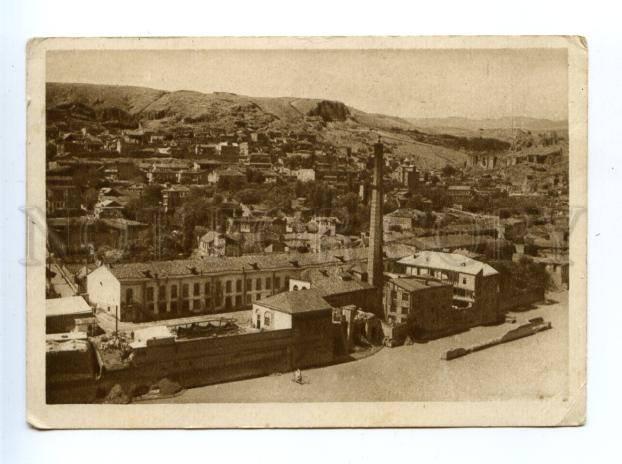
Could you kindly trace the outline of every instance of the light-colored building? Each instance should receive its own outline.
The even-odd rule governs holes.
[[[500,319],[499,306],[499,273],[492,266],[456,253],[447,253],[431,251],[424,251],[402,259],[397,262],[402,268],[403,272],[408,275],[429,277],[434,278],[442,282],[450,283],[453,287],[453,306],[466,308],[471,310],[471,325],[496,322]]]
[[[46,299],[46,334],[62,333],[74,331],[76,327],[75,321],[78,319],[88,317],[93,315],[93,311],[82,296],[71,296],[67,297]]]
[[[291,278],[299,278],[303,270],[331,266],[345,266],[365,263],[367,256],[367,248],[353,248],[314,253],[274,253],[262,255],[246,255],[234,257],[208,257],[196,259],[103,265],[88,274],[86,283],[89,303],[113,314],[118,310],[121,321],[139,321],[165,319],[195,314],[207,314],[246,309],[257,301],[287,290]],[[388,263],[412,253],[412,247],[396,245],[385,247],[386,259]]]
[[[310,168],[308,169],[302,169],[302,168],[295,171],[297,180],[298,180],[302,182],[308,182],[313,181],[316,179],[316,175],[315,170]]]

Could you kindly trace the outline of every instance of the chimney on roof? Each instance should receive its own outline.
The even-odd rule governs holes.
[[[196,266],[191,266],[193,267],[188,266],[188,268],[192,274],[196,275],[200,274],[199,273],[197,269]]]
[[[299,267],[299,263],[298,260],[293,260],[289,261],[294,267]]]
[[[254,263],[250,263],[251,267],[255,270],[259,270],[259,266],[257,262],[252,262]]]
[[[150,270],[144,270],[143,273],[147,278],[152,278],[152,275]]]

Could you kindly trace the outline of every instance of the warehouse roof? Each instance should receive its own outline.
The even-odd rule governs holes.
[[[110,265],[110,270],[118,280],[134,280],[166,277],[171,276],[209,275],[225,272],[239,272],[243,270],[270,270],[315,267],[325,265],[349,263],[353,264],[367,259],[367,248],[346,248],[325,251],[318,253],[274,253],[258,255],[245,255],[237,257],[224,257],[210,256],[203,258],[163,261],[155,261],[140,263],[125,263]],[[406,256],[413,253],[414,248],[401,244],[391,244],[384,247],[385,256],[390,259],[394,259]]]
[[[332,306],[325,301],[318,290],[311,289],[303,289],[303,290],[288,292],[283,292],[261,300],[255,304],[290,314],[298,314],[322,311],[332,310]]]

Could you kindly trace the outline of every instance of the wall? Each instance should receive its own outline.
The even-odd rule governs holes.
[[[86,278],[87,284],[88,302],[114,315],[118,309],[121,314],[121,286],[119,282],[106,266],[101,266],[88,274]],[[122,319],[122,314],[119,315]]]
[[[296,329],[274,330],[239,335],[178,341],[168,345],[152,346],[135,351],[134,366],[118,371],[105,372],[97,386],[103,390],[111,388],[115,383],[139,385],[151,385],[164,377],[178,381],[183,387],[190,387],[282,372],[333,362],[333,339],[334,335],[330,319],[331,311],[298,323]],[[312,327],[316,327],[313,333],[307,333]]]
[[[302,269],[296,269],[287,271],[256,271],[232,273],[215,276],[185,276],[181,278],[151,279],[147,281],[124,281],[121,285],[121,300],[126,310],[123,315],[122,320],[132,321],[165,319],[185,315],[214,313],[247,309],[255,302],[284,290],[288,289],[288,278],[299,275]],[[126,309],[126,293],[128,288],[132,289],[135,308],[142,307],[143,311]],[[154,295],[153,310],[147,308],[146,291],[147,287],[152,287]],[[173,284],[177,286],[177,300],[172,300],[171,295],[171,288]],[[158,287],[164,286],[166,290],[163,299],[159,300]],[[222,299],[217,298],[216,291],[220,282]],[[188,285],[188,297],[183,297],[183,285]],[[199,294],[194,294],[194,284],[199,284]],[[261,289],[257,290],[257,279],[261,279]],[[178,310],[174,310],[174,301],[178,301]],[[227,292],[227,282],[230,282],[230,290]],[[209,282],[209,293],[206,293],[206,286]],[[160,301],[164,303],[163,307],[159,306]],[[241,282],[238,290],[237,281]],[[184,305],[183,300],[189,302]],[[247,283],[250,278],[250,287]]]
[[[265,307],[259,304],[253,304],[253,308],[251,318],[251,324],[254,329],[275,330],[292,329],[292,319],[291,315]],[[266,314],[270,321],[269,325],[265,325],[266,319]],[[257,323],[257,319],[258,315],[260,319],[259,326]]]

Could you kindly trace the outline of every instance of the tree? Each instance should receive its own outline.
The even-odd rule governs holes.
[[[98,200],[98,191],[94,188],[91,187],[86,190],[82,196],[82,204],[87,210],[92,211],[94,207]]]
[[[444,177],[450,177],[456,174],[457,172],[457,170],[451,165],[447,164],[442,170],[442,173]]]
[[[252,188],[248,188],[240,191],[236,194],[237,199],[241,202],[245,204],[259,204],[262,200],[264,196],[262,191]]]
[[[162,199],[162,194],[163,186],[156,184],[152,184],[145,187],[143,191],[143,200],[145,208],[151,208],[159,206]]]

